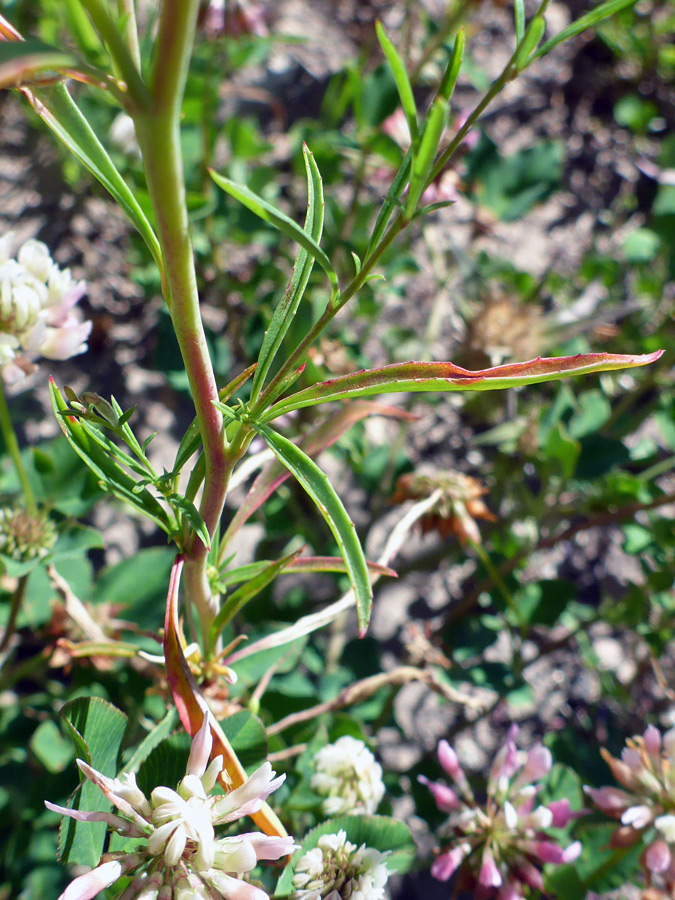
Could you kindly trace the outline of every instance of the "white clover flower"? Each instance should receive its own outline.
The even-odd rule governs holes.
[[[375,812],[384,795],[384,787],[381,767],[363,741],[344,735],[333,744],[328,744],[317,753],[314,760],[314,773],[311,778],[311,788],[326,798],[322,804],[322,812],[328,816],[343,814],[371,814]]]
[[[242,879],[241,875],[250,872],[260,860],[277,860],[297,850],[292,837],[275,837],[256,832],[217,838],[215,830],[217,826],[231,823],[258,811],[267,797],[282,784],[285,776],[276,777],[269,762],[265,762],[245,783],[226,794],[210,795],[223,766],[221,755],[208,764],[212,746],[212,736],[206,715],[203,726],[194,738],[184,777],[175,790],[164,786],[155,787],[148,799],[140,789],[132,773],[113,779],[106,777],[81,760],[76,761],[84,775],[95,784],[118,810],[119,814],[72,810],[46,802],[49,809],[82,821],[104,821],[112,829],[129,837],[142,839],[131,853],[106,854],[105,861],[93,870],[75,879],[58,900],[90,900],[124,874],[133,878],[124,894],[125,900],[161,900],[197,898],[204,900],[269,900],[266,892]]]
[[[347,840],[346,832],[341,830],[336,834],[323,835],[319,840],[317,846],[302,856],[295,865],[293,880],[294,892],[292,896],[293,900],[360,900],[383,900],[389,873],[384,861],[388,854],[362,844],[359,848]]]
[[[85,292],[85,282],[75,282],[69,269],[61,269],[53,261],[45,244],[36,240],[28,240],[19,249],[15,259],[9,254],[13,236],[11,232],[0,238],[0,372],[4,381],[9,384],[20,382],[35,369],[34,360],[40,356],[52,359],[63,360],[86,351],[92,322],[83,322],[74,308]]]

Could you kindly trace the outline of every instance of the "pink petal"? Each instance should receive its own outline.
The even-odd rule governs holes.
[[[74,880],[60,896],[57,900],[89,900],[114,883],[121,875],[137,866],[141,857],[137,854],[130,854],[123,858],[106,862]]]
[[[502,878],[492,855],[487,849],[483,855],[482,863],[478,879],[480,884],[486,887],[499,887],[502,883]]]
[[[455,752],[450,746],[446,740],[441,740],[438,745],[438,757],[441,765],[450,777],[454,780],[464,775]]]
[[[436,879],[442,881],[446,881],[450,879],[471,848],[466,844],[462,844],[449,851],[438,856],[434,862],[431,869],[431,875]]]
[[[651,725],[649,725],[645,731],[643,736],[645,747],[648,753],[653,757],[660,757],[661,747],[661,735],[658,729]]]
[[[99,822],[105,822],[108,826],[125,834],[136,837],[144,836],[145,832],[138,828],[128,820],[110,813],[91,811],[84,811],[67,808],[52,803],[48,801],[44,801],[46,807],[50,810],[80,821]]]
[[[452,789],[443,784],[431,781],[422,775],[418,775],[418,782],[429,788],[433,795],[438,808],[443,812],[451,812],[460,809],[462,805],[460,800]]]
[[[666,842],[662,839],[658,839],[651,844],[648,848],[645,855],[645,862],[647,867],[651,872],[660,874],[666,871],[669,867],[671,863],[671,852]]]
[[[533,847],[533,852],[542,862],[549,863],[559,864],[563,862],[564,852],[562,848],[557,844],[551,841],[537,841]]]
[[[607,786],[597,789],[588,786],[584,786],[584,791],[591,799],[594,804],[603,812],[610,814],[617,814],[627,809],[631,804],[633,799],[631,795],[617,788]]]
[[[285,837],[269,836],[259,832],[253,832],[251,833],[245,833],[238,836],[252,845],[258,860],[276,860],[289,855],[299,848],[295,843],[293,837]]]
[[[548,804],[548,808],[551,812],[553,816],[552,827],[559,828],[564,828],[572,818],[573,814],[570,808],[570,804],[569,799],[565,798],[552,802]]]

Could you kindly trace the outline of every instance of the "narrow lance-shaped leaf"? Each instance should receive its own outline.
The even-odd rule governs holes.
[[[316,384],[276,403],[261,419],[264,423],[290,411],[327,402],[397,392],[464,391],[481,391],[503,389],[556,380],[576,375],[638,367],[652,363],[659,359],[664,351],[660,350],[650,354],[637,355],[602,353],[581,354],[569,357],[539,358],[525,362],[504,365],[482,370],[467,370],[450,362],[411,362],[394,364],[371,370],[364,370]]]
[[[516,40],[519,44],[524,34],[525,28],[525,17],[524,0],[514,0],[514,10],[515,30]]]
[[[292,219],[246,187],[235,183],[229,179],[209,169],[212,178],[216,184],[263,220],[274,226],[304,248],[323,268],[331,284],[332,294],[335,298],[339,292],[337,275],[328,257],[315,240]]]
[[[320,468],[295,444],[270,428],[256,425],[256,428],[284,466],[288,468],[313,500],[326,520],[337,542],[345,562],[356,600],[360,634],[364,635],[368,626],[372,605],[372,587],[364,554],[354,526],[333,486]]]
[[[405,66],[397,50],[385,31],[379,19],[376,23],[376,34],[381,47],[393,75],[410,134],[412,147],[416,147],[418,136],[418,119],[416,106],[412,88]]]
[[[60,76],[64,69],[75,69],[80,62],[74,54],[42,43],[38,41],[0,41],[0,88],[18,87],[26,82],[43,80]]]
[[[409,180],[412,162],[412,151],[409,150],[394,178],[380,209],[364,259],[367,259],[380,243],[393,212],[399,207],[401,197]]]
[[[298,557],[286,561],[280,570],[280,574],[290,573],[294,574],[307,573],[346,573],[346,563],[341,557]],[[225,571],[219,575],[219,585],[226,586],[236,584],[254,578],[265,570],[274,561],[266,560],[260,560]],[[397,577],[396,571],[387,566],[367,560],[368,570],[374,575],[380,576]]]
[[[151,493],[143,487],[139,489],[138,482],[119,466],[100,445],[99,441],[74,417],[62,414],[68,412],[68,407],[52,379],[50,379],[50,392],[53,408],[61,429],[74,450],[101,481],[102,486],[140,510],[168,533],[172,531],[166,511]]]
[[[251,393],[251,401],[255,402],[263,385],[268,372],[291,323],[306,289],[314,264],[314,258],[304,247],[300,246],[289,283],[274,312],[270,325],[265,334],[259,356]],[[318,246],[323,231],[324,203],[321,176],[313,156],[306,145],[302,145],[307,177],[308,203],[304,230]]]
[[[622,10],[635,4],[637,0],[608,0],[596,7],[590,12],[573,22],[552,38],[544,43],[533,56],[530,62],[545,55],[561,43],[594,26],[606,18]]]
[[[211,627],[211,641],[213,647],[222,630],[243,607],[256,597],[263,589],[269,585],[286,566],[302,552],[302,548],[298,548],[279,560],[270,562],[266,565],[249,580],[225,599]]]
[[[411,414],[397,407],[388,406],[370,401],[358,401],[339,410],[304,436],[300,443],[302,450],[313,458],[335,442],[357,422],[370,415],[381,415],[389,417],[413,419]],[[289,471],[276,460],[261,471],[243,502],[239,506],[223,538],[223,543],[227,544],[230,539],[247,520],[290,475]]]
[[[181,721],[190,736],[194,737],[203,724],[204,715],[208,716],[213,739],[212,758],[222,754],[224,762],[224,772],[231,778],[229,784],[221,774],[219,779],[226,792],[243,784],[247,777],[246,773],[228,739],[208,706],[186,661],[180,641],[178,626],[178,596],[183,560],[179,555],[173,565],[167,600],[164,643],[167,677]],[[262,831],[268,835],[287,836],[285,829],[268,803],[263,803],[261,809],[250,816]]]
[[[406,216],[409,220],[413,215],[426,185],[429,174],[433,166],[436,153],[448,119],[448,104],[444,97],[438,96],[434,101],[425,120],[423,133],[419,142],[419,146],[413,160],[409,191],[406,206]]]
[[[135,226],[148,247],[161,271],[162,267],[162,255],[156,235],[132,192],[114,165],[86,119],[72,99],[65,85],[59,84],[44,88],[22,89],[22,93],[45,123],[64,144],[111,194]],[[22,37],[4,17],[0,15],[0,47],[24,44]]]

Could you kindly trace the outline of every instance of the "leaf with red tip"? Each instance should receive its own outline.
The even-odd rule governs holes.
[[[502,389],[561,379],[570,376],[637,367],[657,361],[664,351],[660,350],[654,353],[638,355],[600,353],[581,354],[569,357],[542,358],[475,371],[467,370],[450,362],[414,362],[398,363],[371,370],[364,370],[316,384],[280,401],[270,408],[261,420],[264,424],[290,411],[327,402],[398,392],[447,391],[480,391]]]
[[[178,597],[183,558],[177,555],[172,571],[167,600],[165,623],[164,648],[167,676],[181,721],[191,737],[195,736],[203,724],[204,715],[208,715],[213,741],[212,756],[223,755],[224,771],[229,776],[230,784],[220,777],[223,788],[227,791],[242,785],[247,777],[246,773],[224,732],[210,710],[186,661],[180,641],[178,623]],[[261,809],[251,817],[264,833],[283,837],[287,836],[285,829],[269,805],[265,802]]]

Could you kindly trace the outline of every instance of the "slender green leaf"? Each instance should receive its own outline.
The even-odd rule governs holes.
[[[269,327],[266,332],[259,355],[251,393],[251,401],[255,402],[263,385],[268,372],[291,323],[306,289],[314,264],[314,258],[304,247],[300,246],[291,277],[283,296],[275,310]],[[314,242],[319,246],[323,229],[324,207],[322,180],[313,156],[307,147],[303,144],[303,153],[307,175],[308,195],[308,203],[304,229]]]
[[[623,9],[633,5],[637,0],[608,0],[602,3],[590,12],[573,22],[555,36],[543,44],[532,57],[530,63],[545,55],[561,43],[594,26],[606,18]]]
[[[575,356],[555,358],[539,358],[526,362],[503,365],[483,370],[469,371],[449,362],[415,362],[399,363],[372,370],[364,370],[317,384],[284,399],[273,405],[262,418],[263,424],[289,411],[326,402],[399,392],[452,391],[479,391],[503,389],[556,380],[571,376],[643,366],[655,362],[664,352],[660,350],[650,354],[637,355],[602,353],[579,354]]]
[[[345,561],[340,557],[300,557],[290,560],[283,568],[280,573],[313,573],[320,572],[343,573],[347,571]],[[266,560],[260,560],[222,572],[219,576],[219,584],[225,587],[245,581],[255,577],[274,561]],[[369,571],[380,576],[397,577],[395,570],[371,561],[367,561]]]
[[[539,44],[545,32],[545,21],[543,16],[539,15],[535,15],[530,22],[527,28],[517,53],[514,60],[515,69],[519,72],[528,66],[532,60],[532,55]]]
[[[411,145],[416,148],[418,137],[418,114],[411,84],[404,64],[394,45],[387,35],[379,19],[376,23],[376,32],[378,40],[392,72],[411,137]]]
[[[514,0],[514,9],[515,29],[516,41],[518,44],[522,40],[525,30],[525,15],[524,0]]]
[[[436,153],[448,119],[448,102],[442,97],[437,97],[434,101],[426,118],[418,149],[413,161],[409,192],[406,204],[406,217],[411,218],[424,191],[430,172],[433,167]]]
[[[179,494],[173,493],[167,497],[167,501],[172,507],[180,512],[188,521],[206,548],[210,548],[210,536],[206,525],[201,515],[193,503],[187,498]]]
[[[372,605],[372,590],[366,560],[354,526],[337,494],[324,473],[302,450],[286,438],[266,426],[255,426],[280,461],[296,478],[314,501],[329,525],[340,548],[355,595],[359,622],[360,634],[364,635],[368,626]]]
[[[295,222],[283,212],[277,209],[245,186],[239,185],[210,169],[211,176],[217,185],[240,202],[263,220],[274,226],[301,246],[320,264],[328,276],[334,296],[339,292],[337,275],[329,259],[316,241]]]
[[[0,41],[0,88],[17,87],[25,83],[38,82],[50,75],[54,76],[66,69],[75,69],[82,63],[75,55],[68,51],[64,51],[35,40],[24,41]]]
[[[69,443],[100,481],[102,487],[134,506],[154,521],[167,533],[172,533],[166,511],[155,497],[144,487],[139,488],[139,483],[120,467],[100,444],[99,435],[95,437],[73,416],[67,415],[68,408],[53,380],[50,379],[50,392],[53,408],[60,426]]]
[[[35,110],[45,123],[91,173],[111,194],[135,226],[148,247],[161,271],[162,267],[161,251],[155,234],[136,198],[118,171],[87,121],[71,97],[65,85],[60,85],[33,90]]]
[[[300,443],[301,449],[313,458],[335,442],[357,422],[370,415],[380,415],[397,418],[415,418],[400,408],[367,401],[360,401],[344,407],[329,417],[304,436]],[[240,505],[223,538],[225,544],[247,520],[289,476],[288,470],[276,460],[261,471],[243,502]]]
[[[452,53],[445,73],[438,90],[438,94],[447,101],[451,100],[463,61],[465,42],[465,37],[464,30],[460,29],[455,40]]]
[[[409,181],[412,162],[412,151],[409,150],[392,182],[379,212],[368,246],[365,256],[366,260],[378,246],[384,234],[392,214],[400,205],[400,199]]]
[[[270,584],[285,567],[302,552],[302,547],[276,561],[271,562],[244,584],[225,599],[211,627],[211,642],[213,646],[223,628],[254,598],[266,587]]]

